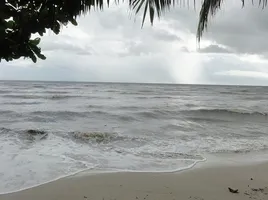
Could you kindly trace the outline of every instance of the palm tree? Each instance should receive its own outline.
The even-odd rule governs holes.
[[[81,15],[89,13],[92,8],[103,10],[104,0],[22,0],[0,0],[0,46],[6,51],[1,51],[0,56],[0,62],[2,58],[9,61],[22,57],[31,58],[35,63],[37,60],[36,56],[42,59],[45,59],[45,55],[41,54],[41,50],[38,46],[41,38],[31,39],[32,34],[37,33],[41,36],[46,32],[46,29],[51,29],[54,33],[59,34],[61,25],[66,25],[70,22],[75,25],[77,25],[76,18]],[[153,23],[155,16],[160,18],[162,14],[167,11],[173,6],[184,4],[190,5],[190,2],[194,7],[197,3],[196,0],[129,0],[129,7],[135,14],[139,13],[143,9],[142,25],[143,25],[148,12],[151,25]],[[223,0],[202,0],[199,16],[199,21],[197,29],[197,39],[199,42],[205,29],[207,28],[209,16],[214,16],[221,7]],[[263,7],[267,6],[267,0],[258,0],[258,4]],[[242,6],[244,6],[245,1],[241,0]],[[120,0],[115,0],[116,4],[120,3]],[[110,4],[110,0],[106,0],[108,5]]]

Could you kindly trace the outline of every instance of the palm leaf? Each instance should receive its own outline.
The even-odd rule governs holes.
[[[151,24],[153,24],[154,16],[154,12],[156,11],[158,17],[160,17],[165,11],[170,9],[171,6],[176,6],[174,5],[179,4],[181,6],[186,6],[186,1],[187,1],[187,5],[189,8],[190,4],[190,1],[192,1],[194,9],[196,9],[196,0],[178,0],[177,1],[173,0],[129,0],[129,4],[131,9],[135,11],[136,15],[138,13],[143,5],[145,5],[144,8],[142,22],[142,26],[144,23],[147,11],[147,9],[149,9],[150,19]],[[200,11],[199,15],[199,19],[197,31],[197,38],[199,43],[204,31],[207,27],[208,26],[209,16],[214,16],[221,7],[223,0],[203,0]],[[267,2],[268,0],[256,0],[258,1],[258,5],[262,7],[263,8],[267,6]],[[241,0],[242,6],[243,8],[245,4],[245,0]],[[252,5],[254,2],[254,0],[252,0]]]
[[[223,0],[204,0],[202,5],[201,8],[199,16],[199,21],[197,31],[197,39],[199,43],[205,29],[207,28],[208,24],[208,20],[209,16],[214,16],[216,13],[221,7]],[[263,6],[261,7],[263,8],[267,6],[267,0],[258,0],[259,2],[259,6]],[[243,8],[245,4],[245,0],[241,0],[242,6]],[[255,0],[252,0],[252,5],[254,1]]]

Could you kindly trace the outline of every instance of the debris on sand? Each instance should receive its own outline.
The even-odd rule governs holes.
[[[252,188],[252,191],[259,192],[257,191],[263,192],[265,190],[262,188]]]
[[[233,189],[229,187],[228,186],[229,192],[234,193],[239,193],[238,190],[239,189]]]

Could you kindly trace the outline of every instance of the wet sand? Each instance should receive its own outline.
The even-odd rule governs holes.
[[[211,167],[192,169],[177,173],[110,173],[91,175],[77,176],[73,176],[65,178],[33,188],[18,192],[4,195],[0,195],[0,200],[79,200],[170,200],[245,200],[249,199],[262,200],[268,200],[268,163],[254,165],[240,166]],[[231,193],[228,188],[238,189],[238,193]]]

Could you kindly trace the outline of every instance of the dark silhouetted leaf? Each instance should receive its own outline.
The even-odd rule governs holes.
[[[151,24],[153,24],[154,16],[154,7],[153,2],[154,1],[150,0],[149,7],[150,11],[149,9],[150,16],[150,20]]]
[[[6,28],[12,29],[14,25],[15,24],[13,20],[10,20],[6,22]]]
[[[42,38],[35,38],[34,40],[30,40],[30,43],[36,46],[40,43],[41,39]]]
[[[47,59],[45,58],[47,57],[42,54],[37,54],[38,58],[42,59],[43,60]]]
[[[55,34],[59,34],[60,30],[60,24],[57,22],[56,22],[53,27],[52,29]]]
[[[142,25],[143,27],[144,23],[147,11],[149,3],[149,0],[146,0],[145,9],[144,7],[144,12],[142,20]]]
[[[70,22],[75,26],[79,25],[78,24],[76,20],[75,19],[71,19]]]
[[[37,59],[35,55],[31,52],[29,55],[29,56],[35,64],[37,61]]]

